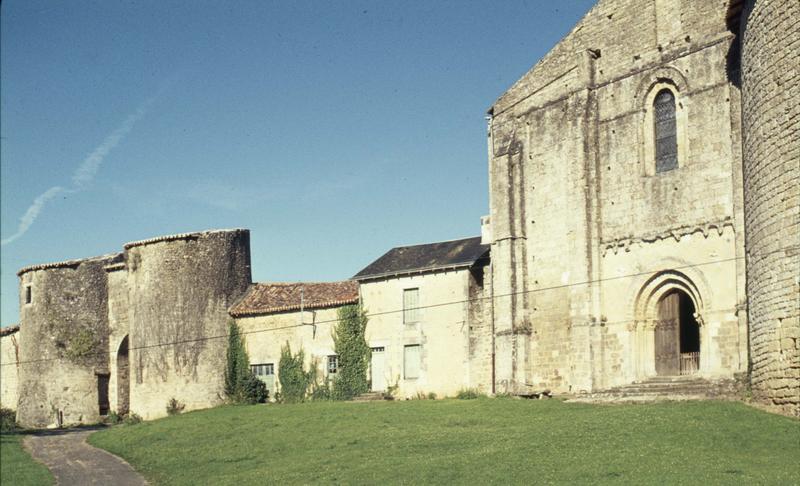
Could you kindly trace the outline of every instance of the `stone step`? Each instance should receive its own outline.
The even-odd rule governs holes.
[[[574,397],[568,401],[583,402],[647,402],[669,400],[688,400],[711,399],[736,396],[738,388],[735,380],[722,380],[712,381],[694,376],[682,376],[678,377],[654,377],[642,381],[610,388],[609,389]]]
[[[656,376],[641,380],[638,382],[647,382],[672,383],[676,382],[699,381],[709,381],[705,379],[696,375],[692,374],[693,375],[667,376]]]
[[[385,392],[368,392],[353,398],[353,401],[376,401],[387,400]]]
[[[630,385],[622,387],[615,387],[605,391],[620,392],[642,393],[653,392],[655,393],[660,392],[679,391],[683,390],[690,391],[701,391],[715,387],[706,383],[698,383],[696,384],[682,384],[670,385],[642,384]]]
[[[690,401],[715,399],[721,397],[698,394],[685,395],[681,394],[668,394],[628,395],[623,394],[615,395],[593,395],[587,396],[582,396],[569,399],[568,402],[577,403],[642,403],[672,401]]]

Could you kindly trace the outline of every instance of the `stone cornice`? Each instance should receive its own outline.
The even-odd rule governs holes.
[[[610,250],[616,255],[621,249],[629,253],[631,245],[636,244],[652,243],[661,240],[666,240],[672,238],[678,243],[682,237],[696,233],[702,233],[705,239],[715,231],[721,237],[725,227],[733,227],[733,220],[729,217],[724,219],[717,221],[710,221],[698,224],[683,226],[672,228],[656,233],[639,236],[632,236],[614,239],[601,242],[601,252],[604,257]]]

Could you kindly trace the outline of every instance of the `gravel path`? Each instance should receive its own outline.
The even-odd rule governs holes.
[[[96,431],[96,428],[81,428],[81,429],[45,431],[26,437],[24,444],[34,458],[47,466],[56,478],[56,484],[64,486],[91,485],[138,486],[147,484],[143,477],[139,474],[125,461],[110,453],[92,446],[86,443],[87,436]]]

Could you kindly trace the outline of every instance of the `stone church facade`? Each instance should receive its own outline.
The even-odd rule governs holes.
[[[712,2],[629,1],[601,0],[552,51],[496,101],[490,110],[489,143],[493,283],[495,295],[512,295],[495,301],[495,325],[501,337],[497,346],[498,382],[510,393],[545,387],[562,392],[592,391],[661,374],[697,373],[705,377],[730,377],[747,370],[747,335],[741,159],[740,98],[727,67],[735,36],[727,29],[725,9]]]
[[[0,333],[0,403],[17,409],[20,422],[30,427],[93,422],[112,409],[152,418],[165,415],[166,400],[175,397],[194,410],[221,404],[227,325],[234,319],[251,337],[247,344],[257,374],[274,385],[277,356],[283,343],[308,350],[308,360],[335,374],[336,362],[330,334],[338,306],[359,302],[374,314],[367,332],[373,358],[370,377],[374,389],[398,388],[404,398],[432,392],[444,397],[466,387],[490,393],[591,393],[663,376],[748,381],[755,397],[788,413],[800,415],[800,166],[798,91],[800,83],[800,6],[793,0],[600,0],[564,39],[492,105],[488,130],[489,214],[481,220],[481,237],[392,249],[348,281],[319,284],[252,283],[248,230],[224,230],[168,236],[126,244],[121,253],[20,269],[20,326]]]
[[[546,387],[562,392],[595,391],[656,376],[693,375],[711,379],[742,377],[752,370],[755,394],[796,415],[800,401],[800,303],[798,247],[800,243],[800,154],[798,150],[798,45],[797,3],[778,1],[721,2],[648,0],[600,0],[559,44],[494,103],[489,112],[490,215],[485,219],[491,243],[497,387],[515,394]]]

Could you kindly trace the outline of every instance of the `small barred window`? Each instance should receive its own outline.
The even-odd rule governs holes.
[[[664,172],[678,168],[677,132],[676,127],[676,111],[675,98],[672,92],[668,89],[664,89],[657,94],[654,101],[655,124],[655,148],[656,172]]]

